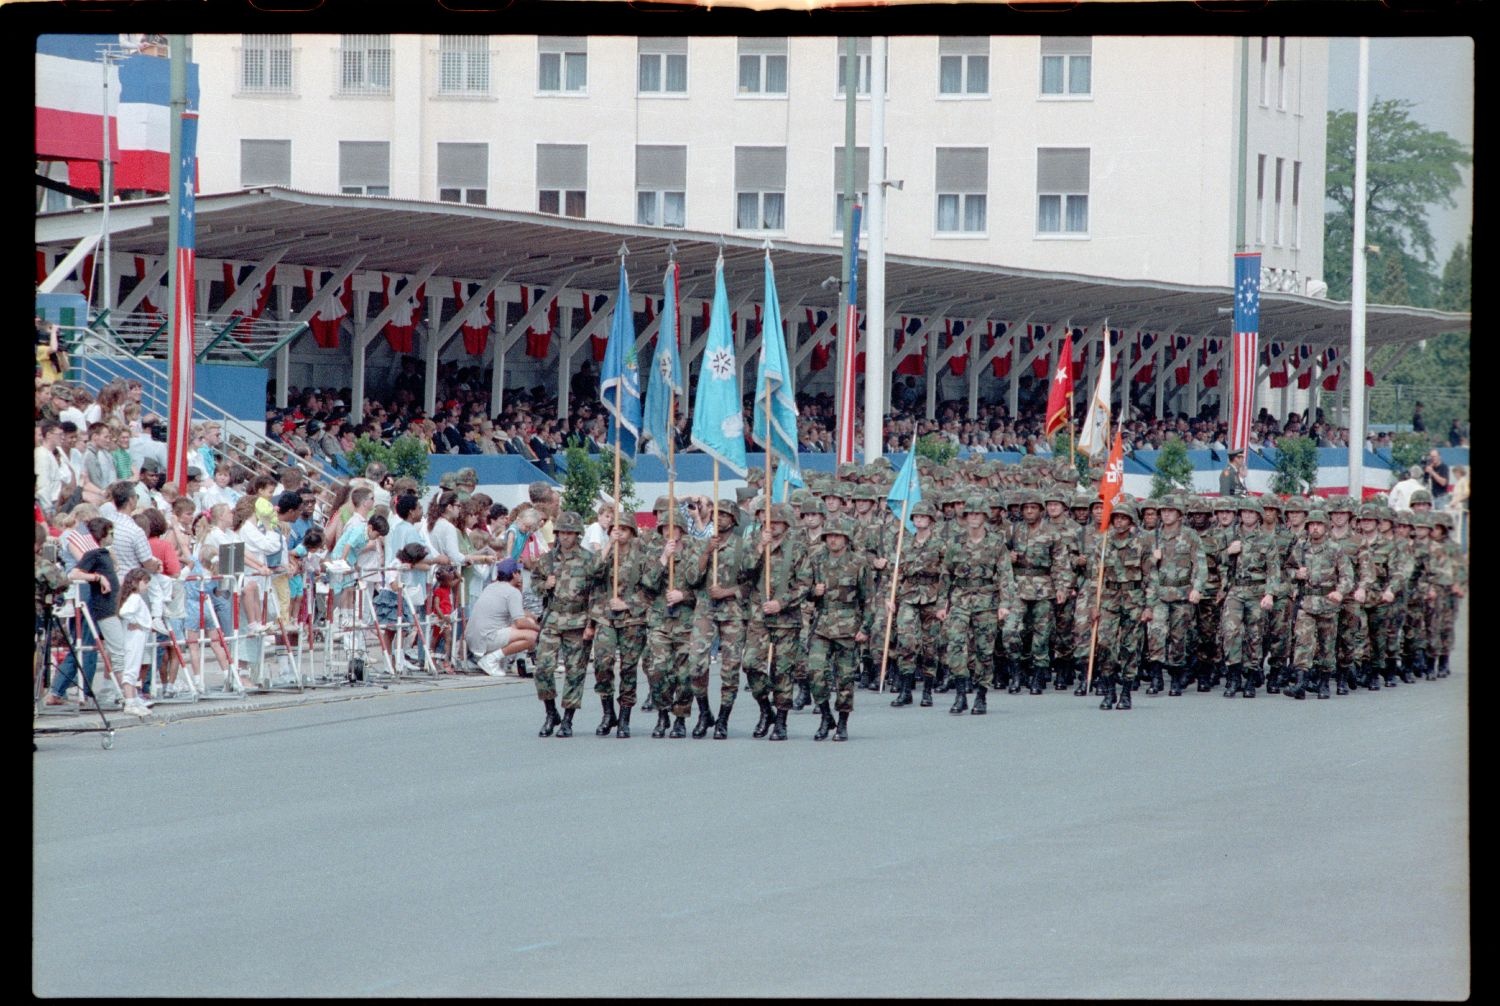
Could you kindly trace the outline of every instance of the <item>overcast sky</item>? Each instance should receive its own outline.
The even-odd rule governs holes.
[[[1472,151],[1474,140],[1474,45],[1469,37],[1427,38],[1372,38],[1370,42],[1369,89],[1371,100],[1401,98],[1411,100],[1413,117],[1428,128],[1446,132]],[[1439,271],[1456,245],[1468,238],[1472,220],[1472,168],[1464,172],[1465,186],[1455,193],[1456,209],[1436,208],[1428,210],[1435,239]],[[1356,105],[1358,42],[1355,38],[1330,39],[1329,109],[1353,110]]]

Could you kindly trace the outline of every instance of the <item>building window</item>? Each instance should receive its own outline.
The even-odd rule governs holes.
[[[240,55],[240,91],[245,92],[278,93],[292,93],[294,84],[292,38],[289,34],[266,35],[246,35],[242,36]]]
[[[1265,245],[1265,209],[1266,155],[1258,155],[1257,160],[1256,204],[1255,215],[1256,219],[1255,230],[1255,240],[1257,245]]]
[[[735,147],[736,230],[785,231],[786,147]]]
[[[387,196],[390,192],[389,185],[390,143],[381,141],[339,141],[339,182],[341,194]]]
[[[1066,234],[1087,235],[1089,230],[1088,206],[1090,150],[1086,148],[1038,148],[1037,184],[1038,198],[1037,230],[1039,234]]]
[[[587,89],[587,36],[538,36],[538,91],[546,93],[585,93]]]
[[[1283,244],[1284,233],[1283,220],[1283,183],[1284,159],[1279,157],[1275,161],[1274,190],[1274,213],[1273,238],[1274,244],[1279,247]]]
[[[1268,107],[1269,103],[1270,74],[1269,65],[1269,37],[1261,37],[1260,53],[1259,102],[1261,107]]]
[[[1287,106],[1286,99],[1286,59],[1287,41],[1286,37],[1279,37],[1278,42],[1277,98],[1277,106],[1279,110],[1285,111]]]
[[[687,37],[671,38],[640,38],[638,42],[638,93],[643,95],[652,94],[687,94]]]
[[[637,200],[636,223],[644,226],[685,227],[686,147],[638,145],[636,149],[636,192]]]
[[[787,53],[787,43],[785,37],[765,38],[753,38],[743,37],[738,39],[738,94],[743,95],[786,95],[788,74]]]
[[[587,163],[587,146],[580,144],[538,144],[537,149],[538,212],[582,218],[586,215]]]
[[[1041,41],[1041,94],[1045,96],[1087,96],[1091,94],[1091,37],[1055,36],[1042,36]]]
[[[839,234],[844,233],[844,212],[845,208],[844,185],[846,147],[834,148],[833,199],[835,215],[833,231]],[[869,190],[869,147],[858,145],[855,149],[855,201],[863,206]],[[860,230],[861,234],[868,233],[868,215],[862,215]]]
[[[265,185],[289,186],[291,182],[291,140],[264,140],[242,139],[240,143],[240,184],[242,188]]]
[[[940,234],[985,233],[987,226],[988,152],[986,148],[940,148],[936,149],[936,231]]]
[[[361,35],[343,34],[338,52],[339,79],[337,93],[343,95],[388,95],[390,91],[392,54],[389,35]]]
[[[488,149],[485,143],[437,143],[438,161],[438,197],[440,201],[484,205],[487,201]]]
[[[488,95],[490,88],[490,56],[488,36],[470,36],[446,35],[439,38],[439,69],[438,92],[444,95]]]
[[[990,40],[988,36],[947,36],[939,38],[939,94],[944,95],[988,96],[988,69]]]
[[[868,96],[870,92],[871,72],[871,39],[867,37],[855,38],[857,67],[856,94]],[[837,46],[837,71],[836,92],[839,97],[843,97],[846,93],[845,81],[848,70],[847,61],[847,38],[840,38],[836,40]]]
[[[1301,163],[1294,160],[1292,168],[1292,228],[1290,238],[1291,247],[1295,249],[1300,248],[1301,215],[1300,206],[1300,185]]]

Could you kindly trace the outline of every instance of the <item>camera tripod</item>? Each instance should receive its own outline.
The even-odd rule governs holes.
[[[56,619],[51,599],[38,594],[38,598],[42,606],[44,613],[36,638],[36,650],[34,658],[34,718],[33,735],[100,733],[102,747],[107,750],[113,747],[114,731],[93,691],[89,676],[84,671],[82,659],[64,623]],[[52,674],[53,634],[54,630],[58,633],[78,668],[79,687],[84,698],[92,701],[101,722],[101,726],[55,727],[42,727],[35,724],[38,709],[48,691]]]

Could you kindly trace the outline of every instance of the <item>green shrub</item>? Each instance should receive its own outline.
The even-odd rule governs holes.
[[[1318,462],[1317,447],[1312,439],[1304,437],[1282,437],[1277,442],[1277,453],[1274,464],[1275,470],[1271,484],[1272,491],[1279,495],[1290,495],[1310,492],[1316,485]]]
[[[426,488],[426,479],[430,462],[430,455],[424,443],[415,437],[402,436],[389,445],[368,435],[363,435],[358,438],[354,447],[346,456],[346,464],[353,473],[360,476],[371,462],[381,462],[386,468],[387,472],[395,478],[406,477],[414,478],[422,489]]]
[[[1073,435],[1070,430],[1060,430],[1053,436],[1052,447],[1054,457],[1060,459],[1069,459],[1070,445],[1074,448],[1071,459],[1076,471],[1076,482],[1081,484],[1089,481],[1088,477],[1089,473],[1088,458],[1084,455],[1076,451]]]
[[[1191,491],[1194,466],[1189,458],[1187,445],[1178,436],[1171,436],[1163,444],[1158,455],[1150,492],[1150,498],[1159,499],[1175,491]]]
[[[1393,483],[1405,478],[1407,469],[1413,465],[1422,465],[1432,444],[1426,433],[1405,432],[1396,434],[1392,439],[1391,453],[1393,470],[1392,475]]]
[[[958,446],[946,437],[930,433],[922,436],[916,441],[916,451],[919,457],[924,457],[939,465],[945,465],[952,461],[958,454]]]
[[[577,513],[586,523],[594,518],[600,491],[611,496],[614,486],[614,455],[612,451],[592,455],[577,436],[571,436],[564,454],[563,496],[561,510]],[[621,457],[620,502],[627,511],[636,511],[639,502],[634,498],[632,462],[627,458]]]

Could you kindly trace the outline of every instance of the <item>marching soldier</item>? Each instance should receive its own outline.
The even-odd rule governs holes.
[[[1430,533],[1432,613],[1430,619],[1429,652],[1435,655],[1427,676],[1429,680],[1449,676],[1449,657],[1452,646],[1454,621],[1459,600],[1464,596],[1467,580],[1462,553],[1452,534],[1456,518],[1452,512],[1436,512],[1429,515],[1433,525]]]
[[[738,507],[731,500],[719,500],[716,533],[693,551],[693,562],[686,563],[685,578],[686,585],[698,591],[690,648],[691,691],[701,714],[691,733],[695,739],[702,739],[710,729],[721,723],[727,728],[728,713],[738,692],[741,658],[745,651],[745,586],[748,581],[749,545],[736,534]],[[707,695],[710,662],[715,641],[718,645],[721,687],[720,715],[717,719],[710,708]],[[723,739],[716,728],[716,739]]]
[[[645,649],[647,633],[646,619],[650,598],[640,583],[646,564],[645,551],[637,540],[638,530],[632,514],[619,510],[616,515],[610,534],[611,544],[620,550],[618,592],[611,594],[614,576],[613,548],[604,550],[601,561],[596,567],[591,611],[593,638],[592,659],[595,675],[595,689],[604,711],[604,717],[596,731],[597,736],[606,736],[617,726],[619,738],[629,738],[631,709],[636,705],[637,669]],[[619,712],[614,711],[614,678],[616,658],[620,663]]]
[[[1379,690],[1382,676],[1393,680],[1398,656],[1396,649],[1398,623],[1396,605],[1410,571],[1410,558],[1392,534],[1388,508],[1368,502],[1360,511],[1361,550],[1369,563],[1373,578],[1366,591],[1365,608],[1370,644],[1370,659],[1360,670],[1361,683],[1369,690]]]
[[[950,713],[958,715],[969,709],[967,698],[971,683],[975,694],[972,715],[985,715],[987,691],[994,686],[994,654],[1000,623],[1010,614],[1006,599],[1013,595],[1015,588],[1009,548],[1004,536],[986,527],[988,506],[982,494],[971,492],[963,508],[963,534],[949,543],[947,557],[949,596],[941,612],[947,644],[946,655],[957,694]]]
[[[1307,511],[1305,501],[1296,496],[1283,502],[1271,494],[1260,498],[1264,512],[1264,524],[1274,543],[1280,557],[1281,575],[1277,586],[1273,591],[1273,606],[1265,621],[1266,632],[1264,646],[1268,667],[1266,689],[1269,694],[1279,694],[1282,682],[1290,671],[1296,582],[1292,575],[1293,550],[1301,537],[1300,530]],[[1284,515],[1284,521],[1276,520],[1279,515]]]
[[[1182,696],[1193,619],[1207,583],[1208,569],[1202,542],[1197,533],[1182,525],[1183,502],[1175,495],[1162,500],[1158,509],[1161,526],[1153,544],[1151,574],[1148,581],[1147,600],[1153,614],[1147,628],[1149,665],[1151,681],[1146,694],[1158,694],[1162,689],[1164,668],[1170,681],[1169,697]]]
[[[556,547],[537,559],[533,580],[544,578],[541,596],[546,610],[538,646],[534,678],[537,695],[546,708],[547,718],[538,736],[571,737],[573,716],[580,705],[592,633],[589,622],[589,591],[598,557],[579,545],[584,528],[578,514],[568,511],[559,516],[555,525]],[[566,672],[562,699],[563,715],[559,720],[556,706],[555,673],[560,662]]]
[[[1147,580],[1151,573],[1151,554],[1148,542],[1137,530],[1138,512],[1134,503],[1126,502],[1115,506],[1111,516],[1111,530],[1106,539],[1103,561],[1104,572],[1099,611],[1093,616],[1098,622],[1098,661],[1102,669],[1103,697],[1100,710],[1116,708],[1116,685],[1120,687],[1119,710],[1132,709],[1131,694],[1141,650],[1142,631],[1153,616],[1147,604]]]
[[[666,737],[671,719],[671,737],[686,737],[685,718],[691,709],[690,650],[693,628],[694,594],[683,586],[684,567],[687,563],[686,532],[680,522],[667,523],[670,508],[668,497],[658,497],[654,507],[658,531],[643,550],[641,584],[652,597],[648,618],[646,671],[659,721],[650,735],[654,738]],[[674,562],[676,571],[675,586],[669,587]]]
[[[810,494],[799,498],[794,491],[792,495],[792,506],[797,509],[802,548],[807,553],[821,551],[823,547],[821,530],[825,520],[825,507],[819,498]],[[801,625],[798,641],[798,665],[805,668],[811,640],[811,628],[815,610],[814,600],[810,597],[801,603]],[[792,709],[799,711],[813,701],[806,677],[798,681]],[[843,511],[852,507],[849,497],[854,486],[839,486],[840,507]]]
[[[1429,669],[1427,660],[1428,626],[1426,615],[1426,596],[1430,588],[1429,581],[1430,549],[1427,543],[1428,531],[1424,525],[1425,517],[1413,511],[1399,510],[1396,514],[1394,524],[1397,537],[1405,541],[1411,572],[1407,580],[1405,602],[1401,617],[1402,655],[1400,679],[1403,683],[1414,683],[1416,674],[1426,675]],[[1395,680],[1387,678],[1386,687],[1395,687]]]
[[[1078,547],[1071,560],[1073,570],[1069,577],[1074,598],[1073,632],[1069,674],[1077,673],[1077,686],[1073,694],[1081,697],[1087,695],[1088,683],[1084,673],[1088,661],[1092,639],[1096,598],[1094,588],[1098,567],[1101,533],[1099,529],[1104,505],[1102,500],[1080,493],[1075,500],[1075,509],[1079,503],[1087,503],[1087,515],[1078,540]],[[1101,686],[1095,681],[1096,690]]]
[[[937,509],[925,498],[911,509],[910,518],[917,531],[904,541],[897,601],[886,600],[887,615],[895,618],[892,645],[896,652],[896,665],[901,678],[901,692],[891,704],[898,707],[912,704],[912,691],[917,675],[922,676],[923,690],[920,705],[931,707],[935,665],[941,625],[936,616],[939,602],[946,598],[948,592],[943,542],[936,530]]]
[[[1058,539],[1056,532],[1041,521],[1042,507],[1038,493],[1032,489],[1016,493],[1021,503],[1021,522],[1011,530],[1010,546],[1018,597],[1004,626],[1003,637],[1010,664],[1010,694],[1018,693],[1023,680],[1029,680],[1031,695],[1042,695],[1049,668],[1053,605],[1066,601],[1071,579],[1068,548]]]
[[[1066,690],[1072,683],[1071,651],[1074,632],[1073,618],[1075,603],[1076,583],[1071,578],[1065,600],[1054,604],[1051,644],[1051,666],[1056,672],[1055,690]],[[1041,494],[1046,512],[1046,523],[1053,531],[1062,549],[1066,552],[1066,561],[1070,570],[1074,568],[1074,559],[1078,557],[1081,540],[1080,530],[1068,510],[1069,496],[1061,482],[1056,482]]]
[[[1285,694],[1297,700],[1304,700],[1308,686],[1316,688],[1319,699],[1330,699],[1329,679],[1336,660],[1334,637],[1339,612],[1345,595],[1353,590],[1355,581],[1353,565],[1344,549],[1327,540],[1328,514],[1322,510],[1312,510],[1306,519],[1307,541],[1298,546],[1296,577],[1302,586],[1295,627],[1294,678]]]
[[[744,661],[753,694],[761,705],[762,719],[752,736],[763,737],[769,724],[771,741],[786,740],[786,718],[791,706],[795,675],[808,673],[805,665],[799,667],[798,638],[801,622],[800,606],[811,587],[799,542],[787,533],[794,520],[789,504],[770,504],[768,518],[763,524],[759,547],[746,559],[747,580],[750,590],[749,619],[744,646]],[[774,705],[774,721],[766,703],[767,685],[763,668],[770,664],[770,689]],[[770,600],[765,599],[764,584],[767,545],[770,551]]]
[[[1261,509],[1258,500],[1242,496],[1237,503],[1240,527],[1223,550],[1221,564],[1224,605],[1220,623],[1226,674],[1225,697],[1234,697],[1238,692],[1249,698],[1255,695],[1255,679],[1263,658],[1262,647],[1265,617],[1274,605],[1274,591],[1280,585],[1281,559],[1273,539],[1260,525]]]
[[[858,647],[868,642],[873,628],[873,613],[876,609],[875,577],[864,557],[848,546],[854,530],[849,518],[837,518],[821,529],[825,548],[810,557],[811,595],[817,608],[808,659],[812,677],[812,693],[823,718],[813,740],[823,741],[833,723],[829,708],[830,680],[836,693],[835,706],[837,713],[834,741],[848,740],[847,726],[853,703]]]
[[[1348,681],[1357,678],[1359,666],[1369,660],[1368,627],[1363,603],[1368,593],[1368,584],[1361,573],[1353,590],[1346,597],[1338,619],[1336,684],[1339,695],[1348,695]],[[1325,506],[1331,521],[1326,538],[1345,551],[1358,572],[1361,568],[1358,558],[1362,543],[1350,524],[1356,509],[1353,499],[1346,495],[1336,495],[1327,500]]]

